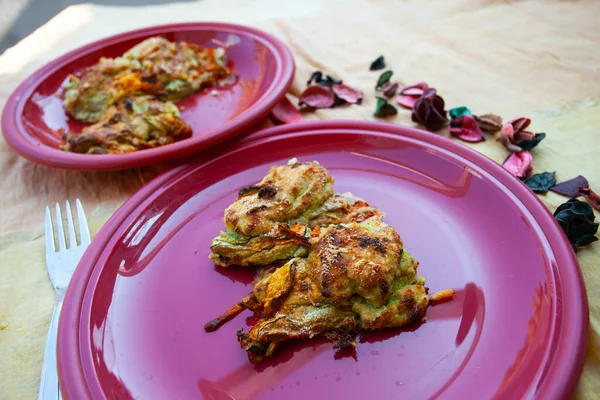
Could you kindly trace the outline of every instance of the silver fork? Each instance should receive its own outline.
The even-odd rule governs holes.
[[[70,203],[66,200],[67,232],[64,231],[60,205],[56,203],[56,219],[55,223],[58,240],[58,249],[55,244],[54,229],[50,208],[46,206],[45,227],[46,262],[49,276],[57,295],[57,301],[50,325],[44,353],[39,394],[38,399],[42,400],[55,400],[61,398],[58,382],[57,367],[57,332],[59,316],[67,287],[75,269],[91,240],[86,218],[80,199],[76,199],[76,207],[80,237],[79,244],[77,244],[75,227]],[[68,232],[69,242],[68,248],[65,237]]]

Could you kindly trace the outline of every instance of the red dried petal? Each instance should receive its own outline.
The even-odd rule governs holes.
[[[527,151],[522,151],[513,153],[506,159],[502,165],[504,168],[517,178],[522,179],[526,178],[532,171],[532,155]]]
[[[510,142],[514,144],[518,144],[522,142],[527,140],[531,140],[535,137],[535,133],[524,130],[531,124],[531,118],[521,117],[511,121],[507,123],[502,127],[501,134],[502,136],[507,138]]]
[[[333,84],[332,89],[336,96],[345,101],[352,104],[358,104],[362,101],[363,97],[363,92],[357,89],[351,87],[344,84]]]
[[[464,141],[469,142],[479,142],[484,140],[484,135],[477,122],[473,116],[469,114],[466,114],[462,116],[453,119],[450,124],[450,132],[455,136]]]
[[[507,139],[512,142],[514,137],[514,132],[515,134],[514,128],[511,122],[505,123],[501,130],[501,137],[503,137]]]
[[[579,194],[581,194],[592,207],[599,211],[600,211],[600,196],[591,189],[588,187],[580,187],[579,190]]]
[[[331,88],[326,86],[317,84],[307,87],[301,95],[299,99],[299,105],[301,106],[305,104],[310,107],[317,108],[327,108],[332,107],[335,103],[335,95]]]
[[[402,95],[417,96],[421,96],[424,92],[426,90],[429,88],[428,84],[424,82],[419,82],[415,84],[404,88],[403,88],[400,93]]]
[[[274,117],[281,122],[286,123],[293,123],[302,121],[302,114],[294,104],[285,96],[279,103],[277,103],[271,111]]]
[[[400,92],[400,93],[396,98],[396,102],[403,107],[408,109],[412,109],[419,98],[419,97],[423,95],[425,91],[429,88],[427,83],[423,82],[419,82],[415,84],[404,88]]]
[[[530,125],[531,121],[531,119],[526,117],[520,117],[515,119],[514,119],[510,122],[513,126],[516,132],[517,131],[523,131]]]
[[[580,175],[572,179],[559,183],[551,188],[549,189],[556,193],[569,197],[574,198],[580,196],[580,188],[589,188],[589,184],[586,178]]]
[[[420,96],[398,95],[395,100],[398,104],[408,109],[412,109]]]

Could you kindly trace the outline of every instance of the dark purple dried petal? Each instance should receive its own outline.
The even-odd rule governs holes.
[[[398,83],[387,82],[382,86],[381,90],[383,94],[387,97],[392,97],[396,94],[398,87]]]
[[[276,119],[284,123],[293,123],[302,121],[302,115],[296,106],[285,96],[280,102],[275,105],[271,112]]]
[[[580,196],[579,187],[589,188],[589,184],[586,178],[580,175],[568,181],[562,182],[552,187],[550,190],[556,193],[569,197],[574,198]]]
[[[352,104],[360,104],[363,98],[363,93],[359,90],[343,84],[333,84],[332,89],[336,96],[345,101]]]
[[[301,106],[305,104],[310,107],[317,108],[328,108],[333,106],[335,102],[335,95],[331,88],[323,85],[313,85],[306,88],[299,98],[299,105]]]
[[[600,211],[600,196],[591,189],[588,187],[579,187],[579,192],[586,200],[592,207],[599,211]]]
[[[532,169],[532,158],[531,153],[525,151],[521,151],[510,154],[508,158],[503,162],[502,166],[514,176],[520,179],[524,179],[531,173]]]
[[[462,140],[469,142],[479,142],[484,140],[483,132],[482,132],[473,116],[469,114],[465,114],[463,115],[452,119],[450,123],[450,133]]]
[[[411,117],[413,121],[421,124],[425,126],[428,131],[436,131],[442,129],[448,121],[444,108],[445,104],[444,100],[437,94],[435,89],[429,87],[416,102],[413,108]]]

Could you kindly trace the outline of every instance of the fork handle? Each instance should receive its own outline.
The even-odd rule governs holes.
[[[57,333],[59,317],[63,302],[63,296],[59,295],[52,317],[48,333],[44,354],[38,400],[56,400],[61,398],[58,381],[57,364]]]

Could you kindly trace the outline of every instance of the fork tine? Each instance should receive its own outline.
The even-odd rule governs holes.
[[[70,204],[70,203],[67,199],[66,204],[66,210],[68,226],[67,227],[69,234],[69,244],[71,248],[76,247],[77,245],[76,233],[75,231],[72,212]]]
[[[45,227],[45,237],[46,253],[55,252],[56,248],[54,238],[53,226],[52,222],[52,218],[50,210],[48,206],[46,206]]]
[[[76,201],[76,205],[79,224],[80,236],[80,245],[86,246],[90,244],[91,240],[90,234],[88,226],[87,221],[83,207],[79,199],[77,197]]]
[[[59,251],[66,250],[65,235],[64,229],[63,227],[62,216],[60,207],[59,203],[56,203],[56,215],[57,231],[59,246]]]

